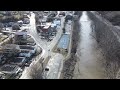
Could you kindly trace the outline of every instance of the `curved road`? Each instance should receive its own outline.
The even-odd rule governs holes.
[[[61,18],[61,25],[58,29],[58,31],[56,37],[54,37],[54,39],[50,42],[45,41],[40,39],[38,32],[37,34],[35,19],[35,14],[33,13],[31,13],[30,22],[29,32],[28,32],[30,36],[34,37],[33,38],[36,42],[36,44],[42,48],[42,52],[41,56],[42,58],[46,58],[48,56],[50,55],[48,54],[52,55],[53,59],[54,57],[53,58],[54,54],[56,57],[55,53],[54,53],[51,51],[52,49],[57,43],[60,37],[61,37],[63,25],[64,19],[64,17]],[[30,78],[29,75],[28,75],[26,70],[25,70],[22,75],[21,78],[21,79],[25,79]],[[59,63],[61,59],[62,59],[61,57],[59,61],[59,59],[57,60],[55,60],[51,59],[53,60],[52,63],[50,63],[51,64],[53,64],[53,66],[55,63],[58,64],[56,63],[61,64],[63,63]],[[40,60],[38,58],[38,60],[34,62],[33,61],[31,65],[33,65],[38,64],[36,63]],[[54,67],[55,66],[51,67],[52,70],[51,71],[57,70],[58,71],[60,70],[54,69]],[[56,76],[58,73],[60,72],[56,73]],[[49,65],[49,63],[49,62],[48,63],[48,67]],[[27,70],[29,68],[28,66]],[[53,77],[56,78],[56,77],[57,76]],[[47,51],[50,50],[49,52]],[[60,66],[62,65],[57,65]]]

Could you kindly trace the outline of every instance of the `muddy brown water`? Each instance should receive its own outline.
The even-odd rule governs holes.
[[[105,61],[103,56],[101,52],[103,51],[99,48],[97,43],[94,37],[95,37],[94,30],[94,26],[92,22],[87,15],[87,12],[84,11],[82,14],[82,15],[79,21],[81,28],[80,27],[80,32],[79,36],[80,36],[79,44],[78,44],[76,56],[77,56],[77,62],[75,67],[73,79],[102,79],[106,78],[105,71],[103,65],[104,61]]]

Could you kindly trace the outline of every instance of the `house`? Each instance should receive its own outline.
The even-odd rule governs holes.
[[[42,30],[44,32],[48,32],[51,26],[52,25],[47,24],[49,25],[45,25]]]
[[[32,54],[30,50],[22,50],[19,55],[21,57],[25,57],[29,58],[33,55]]]
[[[16,23],[12,25],[12,30],[20,30],[20,28],[19,24]]]
[[[15,35],[14,43],[18,44],[22,44],[27,43],[27,32],[16,32]]]
[[[57,19],[53,21],[53,23],[59,26],[61,25],[61,20],[57,20]]]
[[[27,32],[16,32],[15,35],[16,39],[22,38],[23,39],[27,39]]]
[[[30,50],[32,54],[34,54],[36,50],[36,47],[35,46],[25,45],[19,45],[19,46],[22,52],[22,50]]]
[[[22,72],[22,70],[19,66],[15,65],[6,64],[4,65],[0,68],[0,72],[5,74],[9,74],[10,76],[14,74],[18,74],[21,70]]]
[[[24,24],[29,24],[30,22],[29,18],[24,18],[23,23]]]
[[[3,54],[7,54],[5,55],[10,56],[16,55],[20,53],[20,50],[19,45],[13,44],[7,44],[2,47],[3,50]]]
[[[16,57],[12,59],[11,59],[9,63],[13,65],[23,66],[25,64],[26,60],[26,58],[24,57]]]

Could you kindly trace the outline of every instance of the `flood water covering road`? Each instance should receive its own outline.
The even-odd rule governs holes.
[[[79,21],[81,29],[80,27],[80,38],[77,50],[76,57],[77,55],[77,60],[75,68],[74,73],[73,79],[104,79],[105,77],[105,73],[103,65],[104,59],[104,58],[101,52],[103,51],[99,48],[97,43],[95,39],[94,26],[94,25],[90,19],[89,18],[87,14],[88,13],[84,11],[82,14],[82,15]]]

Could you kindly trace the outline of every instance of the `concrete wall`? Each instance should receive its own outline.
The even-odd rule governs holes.
[[[94,13],[88,12],[88,15],[91,19],[95,25],[95,29],[96,37],[95,37],[98,42],[99,46],[101,47],[104,52],[103,54],[105,55],[106,59],[105,64],[104,64],[106,68],[106,73],[107,71],[108,78],[116,78],[117,73],[120,67],[120,41],[119,39],[120,37],[117,32],[115,31],[120,32],[119,29],[116,28],[110,23],[106,20],[100,16],[96,12]]]

